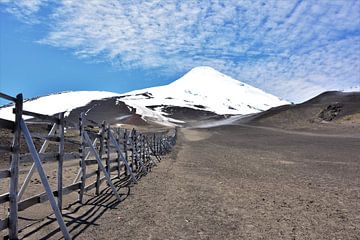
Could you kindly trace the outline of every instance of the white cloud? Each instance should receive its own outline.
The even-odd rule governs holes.
[[[42,6],[48,2],[48,0],[0,0],[0,3],[3,3],[5,6],[5,10],[10,13],[13,14],[21,20],[31,24],[34,23],[39,23],[39,21],[36,15],[36,14],[40,9]]]
[[[245,0],[211,1],[98,1],[94,0],[62,1],[53,6],[48,16],[37,14],[42,6],[48,4],[41,0],[19,1],[5,4],[8,10],[16,15],[32,19],[46,19],[51,29],[39,42],[53,46],[72,50],[78,57],[104,60],[122,68],[162,68],[169,72],[189,69],[199,65],[209,65],[240,80],[253,84],[279,96],[294,101],[300,101],[310,97],[315,93],[330,89],[344,89],[360,83],[360,1],[250,1]]]

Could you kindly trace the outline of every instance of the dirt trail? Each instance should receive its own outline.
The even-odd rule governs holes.
[[[186,140],[191,142],[194,141],[198,141],[206,139],[210,137],[211,135],[210,133],[202,131],[200,131],[192,129],[183,129],[182,131]]]
[[[126,198],[121,204],[114,203],[115,198],[110,194],[90,200],[87,206],[80,208],[76,204],[66,211],[73,213],[65,218],[70,224],[69,228],[76,239],[360,239],[360,139],[291,134],[243,126],[224,126],[210,129],[181,129],[176,147],[154,170],[131,189],[130,195],[126,196],[126,189],[121,190]],[[61,235],[57,233],[49,235],[51,225],[40,229],[38,234],[31,234],[30,238],[50,237],[56,239]]]
[[[355,139],[293,135],[253,128],[234,126],[228,126],[208,130],[182,129],[173,155],[167,159],[138,185],[134,188],[130,197],[115,210],[107,212],[99,221],[99,227],[91,227],[80,236],[81,239],[98,238],[151,239],[357,239],[360,234],[360,176],[359,141]]]

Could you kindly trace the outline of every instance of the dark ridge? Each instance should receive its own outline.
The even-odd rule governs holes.
[[[91,101],[90,103],[85,106],[77,108],[71,111],[70,115],[66,119],[69,123],[78,124],[79,117],[81,112],[86,113],[86,118],[90,119],[99,123],[101,123],[104,119],[108,124],[125,123],[131,124],[131,121],[134,121],[134,123],[142,125],[146,123],[139,115],[135,114],[135,109],[126,105],[124,102],[118,100],[119,97],[113,97],[104,99]]]
[[[195,105],[193,106],[201,109],[205,109],[206,107],[202,105]]]
[[[137,96],[143,96],[147,98],[148,99],[149,99],[153,98],[152,94],[148,92],[144,92],[146,93],[141,93],[134,95]]]
[[[186,121],[191,121],[204,120],[208,119],[217,118],[221,119],[224,117],[221,115],[219,115],[213,112],[204,110],[189,108],[189,107],[169,106],[163,106],[163,107],[162,111],[168,114],[167,116],[173,118]]]
[[[322,121],[331,121],[339,119],[345,116],[360,113],[360,92],[351,92],[347,93],[335,91],[331,91],[329,92],[325,92],[311,99],[300,104],[294,104],[275,107],[243,119],[239,122],[246,123],[252,123],[257,124],[259,123],[272,126],[290,126],[305,127],[309,125],[309,123],[318,123]]]
[[[322,93],[315,97],[301,104],[326,104],[332,102],[360,102],[360,92],[348,92],[332,91],[329,91]]]

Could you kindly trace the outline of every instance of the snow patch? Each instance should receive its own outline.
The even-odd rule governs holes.
[[[111,92],[101,91],[74,91],[72,92],[66,92],[40,97],[34,100],[24,102],[23,107],[24,110],[30,111],[47,115],[51,115],[62,112],[65,112],[66,117],[73,109],[84,106],[91,102],[91,101],[96,100],[118,96],[121,94]],[[9,106],[0,108],[0,118],[9,120],[14,121],[15,117],[12,111],[13,106]],[[24,119],[29,119],[29,116],[24,116]]]

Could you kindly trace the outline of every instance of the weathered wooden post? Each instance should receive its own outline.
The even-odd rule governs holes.
[[[140,154],[140,158],[143,163],[146,164],[144,154],[144,150],[143,139],[143,135],[141,132],[139,135],[139,143],[140,147],[139,148]]]
[[[150,159],[149,158],[148,149],[147,138],[145,134],[144,135],[143,139],[145,151],[145,158],[148,163]]]
[[[15,118],[14,133],[14,137],[12,145],[12,157],[10,169],[10,175],[9,198],[9,217],[8,215],[9,223],[9,239],[18,239],[18,206],[17,202],[18,186],[19,161],[20,146],[21,128],[20,123],[22,118],[23,98],[22,94],[17,94],[15,102]]]
[[[137,150],[137,144],[136,131],[137,130],[133,129],[131,134],[132,148],[132,156],[133,166],[136,170],[135,169],[136,173],[138,171],[138,167]]]
[[[105,141],[106,145],[106,170],[108,173],[111,179],[111,174],[110,157],[111,150],[110,141],[110,134],[111,128],[110,130],[110,125],[108,124],[106,128],[106,137]]]
[[[59,134],[59,145],[58,164],[58,172],[57,181],[58,193],[57,198],[58,202],[58,206],[61,212],[62,207],[63,187],[63,169],[64,149],[64,113],[60,113],[59,116],[59,130],[58,128]]]
[[[158,142],[159,146],[159,152],[161,156],[163,154],[162,149],[162,137],[159,138],[159,144]]]
[[[100,137],[100,141],[99,156],[101,161],[102,161],[104,150],[104,144],[105,126],[105,121],[103,121],[101,125],[101,129],[99,139]],[[95,191],[96,195],[99,195],[100,191],[100,185],[101,183],[100,178],[101,170],[99,164],[98,167],[96,174],[96,189]]]
[[[118,173],[118,177],[120,180],[121,172],[121,154],[122,153],[118,152],[117,163]],[[121,145],[120,142],[120,138],[121,130],[122,129],[118,128],[116,130],[116,141],[119,146]],[[125,167],[125,173],[127,172]]]
[[[153,144],[154,154],[158,155],[157,154],[156,143],[156,135],[154,132],[153,137]]]
[[[85,159],[86,161],[85,150],[84,130],[84,113],[81,113],[79,118],[79,122],[80,140],[80,149],[79,147],[80,156],[81,176],[80,180],[81,180],[80,190],[79,195],[79,201],[82,205],[83,201],[83,198],[85,189],[86,179],[86,166]]]
[[[128,147],[127,149],[128,143],[128,130],[125,129],[124,133],[124,137],[123,148],[125,156],[126,161],[129,161],[128,154]],[[133,166],[132,161],[129,165],[130,165],[131,170],[132,172]],[[129,173],[126,171],[125,172],[126,176],[129,176],[127,175],[131,173]]]

